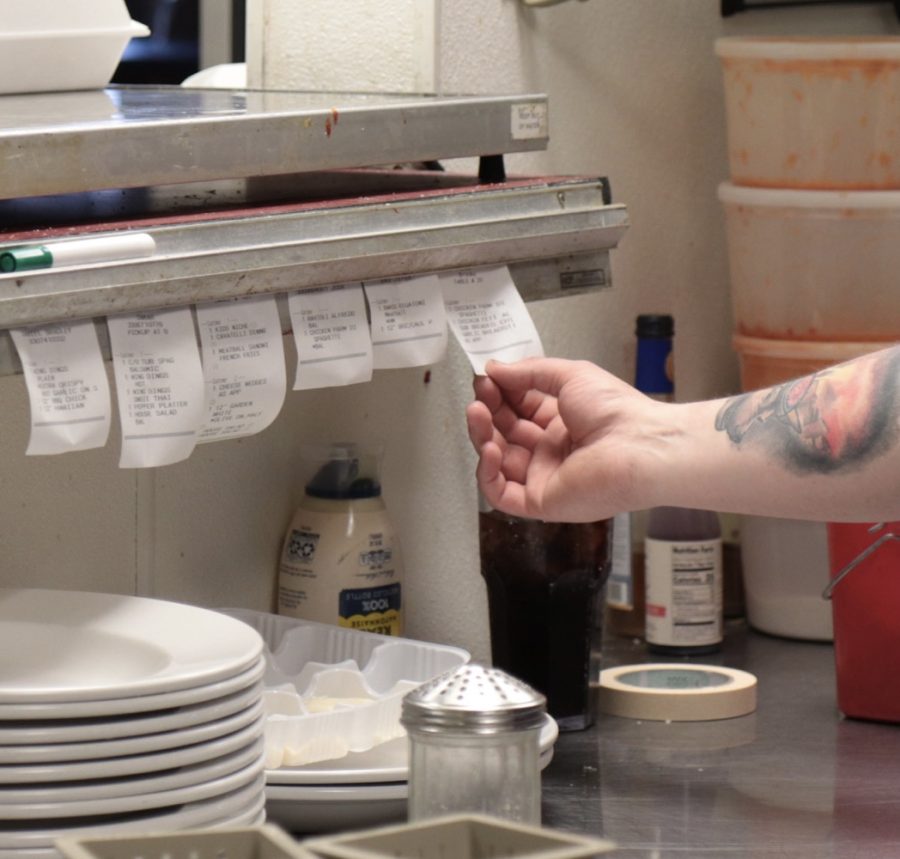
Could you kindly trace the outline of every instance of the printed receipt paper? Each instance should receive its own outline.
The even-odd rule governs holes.
[[[197,440],[201,443],[247,436],[261,431],[271,424],[280,412],[286,394],[286,371],[280,319],[274,295],[254,298],[198,305],[196,309],[200,336],[205,384],[204,418]]]
[[[440,279],[445,307],[450,328],[467,355],[475,373],[482,376],[487,360],[491,358],[509,362],[529,357],[542,357],[544,353],[539,335],[528,311],[512,280],[507,268],[503,266],[491,269],[442,275]]]
[[[366,283],[364,287],[370,310],[374,369],[393,369],[429,365],[439,361],[445,356],[447,345],[447,325],[439,278],[435,275]]]
[[[93,321],[87,320],[78,322],[10,331],[21,361],[29,396],[31,416],[31,430],[26,455],[46,455],[103,447],[107,441],[111,420],[110,390]]]
[[[112,352],[122,434],[122,447],[119,465],[124,468],[161,466],[187,459],[193,450],[204,414],[204,386],[203,373],[190,307],[171,310],[110,317],[107,321]]]
[[[303,390],[346,385],[370,381],[373,370],[373,353],[366,312],[365,299],[361,283],[301,291],[288,296],[288,306],[293,328],[298,360],[293,390]]]

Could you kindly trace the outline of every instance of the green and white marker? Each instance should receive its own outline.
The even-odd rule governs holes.
[[[0,250],[0,273],[6,273],[96,263],[151,256],[155,251],[155,241],[149,233],[127,233],[93,238],[56,242],[44,245],[27,245]]]

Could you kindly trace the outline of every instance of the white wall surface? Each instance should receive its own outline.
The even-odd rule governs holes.
[[[633,226],[613,255],[614,287],[601,293],[534,304],[531,309],[549,354],[593,359],[628,379],[632,371],[633,319],[638,312],[672,312],[676,319],[677,386],[680,400],[722,395],[737,390],[722,219],[714,190],[727,173],[721,83],[712,40],[725,33],[881,33],[899,30],[890,4],[824,7],[752,13],[722,21],[717,0],[590,0],[528,10],[516,0],[345,0],[253,0],[249,61],[270,86],[388,88],[428,84],[446,92],[547,92],[550,98],[552,139],[547,152],[507,159],[510,172],[579,173],[610,176],[616,201],[627,204]],[[0,585],[60,587],[148,594],[214,606],[271,607],[281,537],[300,495],[298,443],[352,438],[385,442],[384,494],[401,536],[406,563],[406,607],[409,635],[467,646],[479,659],[489,656],[484,592],[478,570],[474,460],[465,437],[463,410],[470,397],[471,372],[455,344],[426,384],[424,370],[381,371],[370,384],[323,392],[290,393],[276,424],[252,439],[203,446],[185,463],[150,471],[119,471],[117,434],[104,450],[44,458],[26,457],[28,402],[22,377],[0,378]],[[432,11],[431,30],[420,24]]]

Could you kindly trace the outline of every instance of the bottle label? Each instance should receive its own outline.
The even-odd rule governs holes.
[[[720,539],[704,541],[667,541],[648,538],[646,544],[646,641],[653,644],[691,647],[715,644],[722,640],[722,555]]]
[[[634,606],[632,558],[631,514],[622,512],[614,517],[610,576],[607,581],[606,602],[612,609],[631,610]]]
[[[390,635],[400,635],[401,587],[398,582],[384,587],[342,590],[339,596],[339,612],[338,625],[345,627]]]
[[[299,508],[290,526],[282,550],[278,587],[278,613],[314,621],[341,625],[398,635],[402,634],[402,617],[400,603],[402,570],[395,538],[384,510],[365,505],[340,502],[332,510]]]

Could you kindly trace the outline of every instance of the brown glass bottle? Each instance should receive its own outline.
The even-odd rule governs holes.
[[[605,616],[608,632],[619,637],[643,638],[645,629],[645,540],[648,512],[642,510],[615,516],[615,526],[612,570],[607,589]],[[637,317],[635,331],[637,346],[635,369],[635,387],[653,399],[666,402],[674,401],[674,374],[672,352],[674,321],[670,315],[656,314],[643,314]]]

